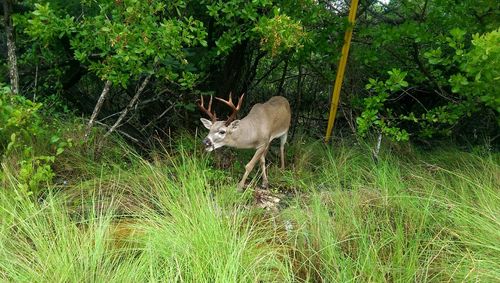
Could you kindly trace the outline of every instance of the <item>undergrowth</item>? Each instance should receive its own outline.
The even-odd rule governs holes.
[[[245,193],[236,193],[236,184],[243,171],[241,166],[233,164],[249,158],[246,152],[229,151],[228,157],[207,154],[197,146],[198,140],[184,135],[160,146],[145,158],[121,142],[92,140],[74,146],[58,156],[54,163],[54,182],[38,183],[35,194],[30,195],[19,189],[20,180],[12,162],[2,162],[3,177],[0,195],[0,280],[11,282],[142,282],[146,281],[189,282],[416,282],[466,281],[494,282],[500,280],[500,201],[498,191],[500,184],[499,156],[493,152],[480,156],[451,148],[424,152],[413,149],[404,152],[386,145],[375,163],[368,146],[338,143],[334,146],[298,139],[289,146],[286,171],[278,170],[272,148],[270,155],[270,192],[281,200],[275,209],[266,210],[258,207],[252,193],[259,179],[259,172],[253,174],[254,179]]]

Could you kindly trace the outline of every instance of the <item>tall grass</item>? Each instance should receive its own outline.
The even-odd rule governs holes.
[[[328,188],[311,193],[309,198],[299,200],[282,212],[297,223],[297,235],[292,245],[298,249],[295,261],[302,262],[302,278],[307,281],[343,282],[350,281],[372,282],[395,281],[399,282],[418,281],[494,281],[500,278],[499,269],[500,228],[499,167],[492,159],[482,158],[455,151],[451,158],[437,163],[428,163],[424,159],[437,159],[450,152],[435,152],[430,156],[419,156],[421,163],[407,163],[388,154],[376,165],[354,149],[341,148],[335,152],[331,151],[326,152],[327,162],[320,164],[322,171],[318,179],[322,185],[329,184]]]
[[[271,165],[270,176],[273,193],[282,199],[277,211],[267,211],[256,207],[250,190],[243,194],[236,193],[235,184],[242,171],[217,169],[211,157],[194,149],[193,140],[185,139],[166,150],[161,150],[146,161],[127,147],[120,148],[125,161],[118,158],[101,163],[90,162],[86,169],[83,154],[73,154],[65,160],[69,164],[78,164],[68,177],[63,169],[60,178],[79,177],[67,187],[50,186],[43,188],[44,194],[35,198],[16,191],[16,178],[4,164],[4,176],[0,196],[0,280],[18,282],[142,282],[146,281],[195,282],[406,282],[476,281],[491,282],[500,280],[500,196],[500,168],[497,155],[478,156],[452,149],[422,153],[415,151],[404,156],[389,151],[381,153],[378,164],[373,161],[367,148],[341,145],[331,149],[320,144],[292,144],[288,169],[283,172]]]

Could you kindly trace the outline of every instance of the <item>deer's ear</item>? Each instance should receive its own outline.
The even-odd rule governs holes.
[[[212,122],[209,120],[204,118],[200,118],[200,120],[206,128],[210,130],[212,125]]]
[[[231,131],[235,131],[239,126],[240,122],[240,120],[236,120],[232,122],[231,123],[228,127]]]

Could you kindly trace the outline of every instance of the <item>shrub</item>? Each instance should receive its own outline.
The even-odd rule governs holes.
[[[51,167],[54,162],[56,157],[64,152],[65,148],[71,145],[71,140],[62,140],[57,132],[44,122],[40,113],[41,103],[33,102],[20,95],[14,95],[8,86],[0,85],[0,153],[3,170],[0,174],[0,181],[4,180],[4,172],[6,168],[4,164],[7,158],[13,161],[15,174],[18,176],[18,182],[17,189],[28,194],[37,193],[39,192],[41,184],[51,182],[55,175]],[[41,144],[41,150],[34,145]]]

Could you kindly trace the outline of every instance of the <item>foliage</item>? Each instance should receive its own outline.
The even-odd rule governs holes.
[[[26,92],[32,94],[35,99],[37,94],[40,94],[39,99],[56,96],[62,92],[64,87],[65,75],[68,72],[73,71],[68,64],[71,60],[71,56],[67,51],[69,47],[65,39],[74,32],[74,18],[68,15],[60,15],[62,11],[54,11],[48,4],[42,5],[34,2],[32,14],[14,14],[14,20],[18,33],[18,46],[20,51],[19,60],[19,66],[20,70],[25,70],[26,74],[20,79],[25,85]]]
[[[398,92],[402,90],[402,88],[408,87],[408,83],[404,79],[408,73],[395,69],[387,73],[391,76],[384,82],[373,79],[369,79],[370,83],[366,85],[366,89],[373,91],[374,95],[364,99],[364,112],[357,118],[358,130],[361,135],[365,136],[369,129],[373,127],[379,129],[377,130],[397,141],[406,141],[409,137],[407,131],[397,127],[397,117],[393,117],[393,113],[390,109],[386,109],[384,106],[389,98],[390,94]],[[385,110],[387,113],[380,113]]]
[[[37,195],[42,184],[50,183],[55,175],[51,167],[54,162],[56,157],[62,154],[66,148],[72,146],[72,139],[65,140],[60,137],[58,132],[47,126],[39,112],[42,104],[33,102],[22,96],[11,94],[9,86],[1,86],[0,95],[0,154],[1,160],[12,158],[17,159],[18,165],[18,185],[16,189],[28,195],[34,193]],[[47,141],[48,151],[38,151],[33,145]],[[3,178],[3,174],[0,174],[0,182]]]
[[[459,61],[461,73],[450,76],[450,82],[452,85],[452,91],[479,101],[499,113],[500,113],[500,97],[497,92],[498,90],[497,86],[500,81],[500,67],[496,62],[500,62],[500,29],[482,35],[478,34],[473,35],[471,50],[464,55],[464,59]],[[454,51],[458,55],[464,52],[458,48]]]
[[[156,1],[149,3],[138,1],[105,1],[99,5],[99,11],[96,15],[84,17],[78,20],[67,15],[63,18],[57,17],[50,7],[49,2],[44,5],[35,4],[35,9],[30,17],[26,31],[32,38],[46,40],[52,38],[54,34],[60,37],[68,35],[75,59],[88,66],[89,70],[93,72],[103,80],[110,80],[125,87],[130,80],[144,74],[155,74],[156,76],[179,82],[187,87],[193,86],[193,82],[185,49],[199,44],[206,45],[205,37],[206,33],[202,23],[190,17],[183,17],[179,14],[172,18],[165,17],[184,5],[183,1],[169,5],[161,1]]]
[[[252,37],[253,35],[252,28],[259,20],[262,15],[258,12],[270,8],[273,2],[269,0],[247,1],[240,0],[224,1],[215,1],[202,1],[202,4],[206,5],[206,12],[213,20],[219,34],[215,40],[216,49],[213,51],[218,55],[225,55],[229,53],[231,49]]]
[[[29,141],[34,137],[39,136],[42,132],[42,122],[38,112],[38,111],[42,104],[32,102],[22,96],[12,94],[10,88],[4,85],[0,85],[0,154],[3,155],[17,148],[23,148],[29,145]]]
[[[117,4],[112,0],[101,7],[99,15],[90,19],[82,21],[79,25],[80,32],[72,42],[76,58],[83,62],[89,63],[89,68],[97,73],[99,77],[112,80],[125,86],[129,77],[135,77],[144,73],[153,73],[157,76],[176,81],[187,82],[186,87],[192,86],[192,81],[186,79],[190,74],[185,48],[194,46],[198,44],[206,45],[205,37],[206,33],[202,23],[190,17],[182,17],[166,18],[166,13],[174,12],[179,6],[183,5],[182,1],[168,6],[159,0],[149,3],[138,1],[125,1]],[[92,53],[97,51],[98,55],[97,60],[91,59]],[[108,14],[112,16],[110,21]],[[95,41],[89,40],[95,37]]]
[[[54,107],[55,111],[73,112],[87,116],[92,111],[105,79],[113,82],[110,95],[114,103],[104,103],[99,119],[106,118],[104,123],[111,124],[115,114],[126,107],[145,77],[151,79],[122,127],[134,138],[151,136],[167,128],[180,125],[192,128],[197,114],[194,96],[213,94],[224,97],[230,92],[248,92],[248,104],[259,102],[279,93],[288,97],[296,114],[297,124],[311,132],[323,131],[330,93],[340,53],[349,5],[340,1],[239,0],[169,1],[104,0],[78,1],[47,0],[37,1],[20,1],[14,14],[22,88],[26,97]],[[398,140],[405,140],[412,137],[427,141],[442,136],[494,136],[498,123],[498,98],[495,87],[498,81],[498,32],[500,4],[494,1],[406,0],[385,2],[371,1],[361,3],[356,24],[344,89],[341,111],[351,130],[366,135],[372,128]],[[397,90],[364,89],[371,79],[384,82],[389,70],[401,70],[408,85]],[[486,113],[487,124],[478,122],[478,114]]]
[[[43,47],[48,47],[48,45],[52,43],[55,38],[61,38],[64,36],[71,35],[75,30],[74,21],[74,17],[67,15],[63,18],[57,16],[55,12],[49,7],[49,3],[44,4],[35,4],[35,8],[31,17],[27,19],[26,27],[24,31],[34,43],[38,43]],[[18,20],[24,20],[24,18],[19,17]]]
[[[19,25],[24,28],[31,42],[46,47],[50,46],[55,47],[56,40],[65,37],[69,39],[74,57],[103,80],[110,80],[125,87],[131,80],[145,74],[153,74],[157,77],[179,84],[184,88],[192,88],[198,79],[198,73],[204,70],[195,59],[200,55],[191,53],[198,47],[207,47],[207,31],[203,22],[193,17],[196,13],[189,15],[188,6],[189,1],[178,1],[170,3],[160,0],[147,2],[133,1],[100,1],[97,11],[91,3],[82,3],[82,7],[95,11],[79,18],[52,9],[48,0],[45,4],[34,4],[34,11],[24,17],[18,16]],[[206,12],[223,31],[215,42],[217,55],[227,54],[235,44],[254,37],[261,38],[264,48],[272,50],[273,54],[299,46],[300,39],[302,35],[300,24],[285,15],[280,15],[278,10],[274,10],[274,16],[269,18],[259,13],[261,9],[270,7],[272,1],[254,1],[250,2],[235,0],[228,2],[206,1]],[[239,21],[247,21],[256,27],[242,30]],[[40,50],[42,59],[50,58],[48,51]],[[57,50],[52,50],[52,56],[58,54]]]
[[[400,3],[392,2],[381,10],[386,16],[372,19],[378,24],[361,28],[360,37],[369,40],[374,49],[355,49],[355,57],[365,64],[378,67],[370,70],[371,77],[384,77],[384,70],[397,68],[406,72],[408,85],[403,93],[397,92],[382,99],[384,103],[374,106],[366,102],[374,99],[366,98],[362,109],[362,116],[358,120],[361,134],[366,132],[368,123],[364,120],[373,119],[374,111],[388,113],[395,130],[423,139],[456,134],[459,129],[465,135],[478,132],[490,135],[493,128],[497,127],[500,122],[499,115],[497,87],[500,68],[495,62],[499,60],[500,43],[498,35],[498,3],[487,1],[463,1],[458,4],[453,4],[449,1],[404,1]],[[497,120],[491,125],[476,122],[478,112],[486,115],[487,120]],[[413,19],[410,15],[415,14],[415,8],[420,11]],[[398,12],[393,14],[390,8]],[[461,124],[465,126],[456,127]]]
[[[290,50],[298,51],[303,46],[302,42],[305,35],[303,28],[299,22],[294,22],[289,16],[283,15],[279,15],[277,11],[273,18],[262,17],[254,29],[260,36],[261,40],[261,48],[269,52],[274,56]]]

